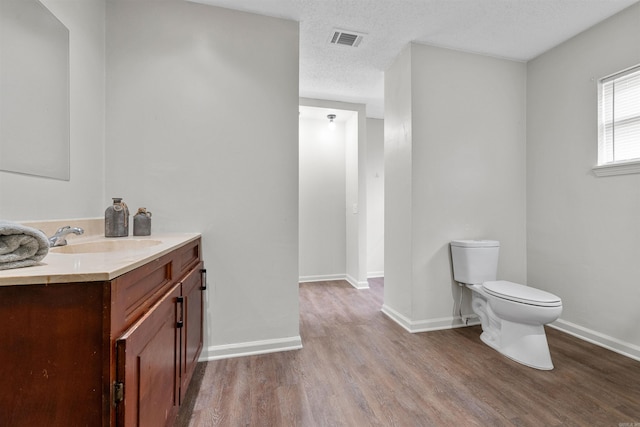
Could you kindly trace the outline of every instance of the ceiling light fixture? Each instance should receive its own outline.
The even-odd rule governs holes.
[[[329,122],[328,126],[330,130],[334,130],[336,128],[336,124],[333,120],[337,117],[336,116],[335,114],[330,114],[326,116],[329,120]]]

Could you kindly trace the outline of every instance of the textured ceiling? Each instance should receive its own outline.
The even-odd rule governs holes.
[[[521,61],[529,60],[640,0],[190,0],[195,2],[299,21],[300,25],[300,96],[304,97],[366,104],[368,117],[383,118],[384,72],[403,48],[411,41]],[[332,45],[328,41],[334,28],[358,32],[366,34],[357,48]]]

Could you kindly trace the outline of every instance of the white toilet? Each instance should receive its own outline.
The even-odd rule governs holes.
[[[451,244],[454,280],[468,287],[472,292],[472,309],[480,319],[483,331],[480,338],[485,343],[504,355],[520,363],[536,369],[547,370],[553,369],[544,327],[545,324],[555,321],[562,313],[562,302],[560,298],[548,292],[507,281],[496,281],[500,242],[491,240],[453,240]]]

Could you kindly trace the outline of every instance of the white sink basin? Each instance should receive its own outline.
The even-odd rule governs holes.
[[[104,253],[137,250],[142,249],[158,245],[163,242],[159,240],[142,239],[138,240],[104,240],[65,245],[51,248],[50,251],[55,253],[70,254],[95,253]]]

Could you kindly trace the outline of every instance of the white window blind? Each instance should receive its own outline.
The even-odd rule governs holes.
[[[600,80],[599,133],[598,165],[603,165],[636,160],[640,161],[640,65]]]

